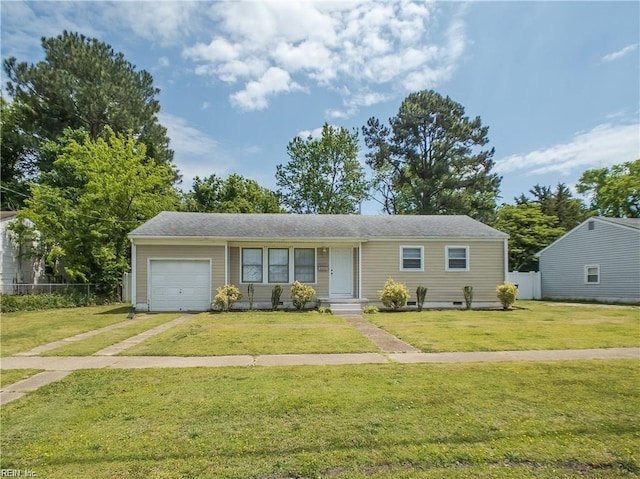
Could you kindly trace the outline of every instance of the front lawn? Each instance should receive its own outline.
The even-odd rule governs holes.
[[[374,345],[340,317],[314,312],[275,312],[253,311],[255,312],[201,313],[185,323],[153,337],[138,345],[123,351],[121,355],[176,356],[262,355],[267,354],[322,353],[354,353],[379,351]]]
[[[355,478],[609,478],[636,477],[640,472],[640,425],[639,362],[635,360],[599,360],[566,362],[434,365],[360,365],[356,366],[135,370],[82,370],[4,406],[0,412],[2,469],[32,470],[38,477],[145,478]]]
[[[370,321],[425,352],[466,351],[485,351],[635,347],[640,346],[640,307],[631,307],[569,304],[528,301],[517,302],[517,309],[506,311],[462,311],[458,310],[380,313],[365,316]]]
[[[42,311],[2,313],[0,343],[1,355],[5,356],[29,350],[35,347],[126,320],[130,307],[117,305],[46,310]]]

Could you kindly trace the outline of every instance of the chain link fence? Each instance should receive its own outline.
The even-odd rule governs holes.
[[[1,294],[12,295],[52,294],[71,295],[85,295],[88,299],[95,290],[95,285],[86,283],[74,284],[48,283],[14,283],[12,284],[3,284],[0,289]]]

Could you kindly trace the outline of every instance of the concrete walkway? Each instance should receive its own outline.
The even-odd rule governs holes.
[[[362,315],[340,315],[344,320],[350,324],[377,346],[382,351],[386,353],[418,353],[421,351],[373,324],[361,316]]]
[[[161,333],[171,328],[182,324],[190,319],[194,315],[186,315],[160,325],[123,341],[109,346],[95,353],[96,356],[111,356],[116,355],[125,350],[151,337]]]
[[[69,344],[75,342],[81,341],[88,338],[110,331],[143,321],[149,317],[143,314],[131,320],[127,320],[94,330],[83,333],[39,346],[25,352],[16,353],[15,356],[35,356]]]

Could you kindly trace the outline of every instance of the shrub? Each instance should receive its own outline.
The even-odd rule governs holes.
[[[365,307],[364,305],[363,312],[366,314],[374,314],[378,313],[378,308],[374,305],[366,305]]]
[[[408,290],[405,284],[396,282],[392,279],[390,279],[386,282],[382,291],[379,291],[381,302],[387,307],[398,309],[406,305],[409,295]]]
[[[331,308],[328,306],[321,306],[318,308],[318,312],[321,314],[327,314],[331,315],[333,314]]]
[[[93,294],[87,294],[78,292],[66,293],[68,294],[52,293],[17,295],[0,295],[0,312],[30,311],[65,308],[80,307],[94,305],[99,303],[98,297]]]
[[[427,288],[422,286],[418,286],[416,292],[417,301],[417,305],[418,311],[422,311],[427,292]]]
[[[242,295],[237,287],[233,285],[228,284],[217,288],[217,293],[214,299],[214,306],[218,308],[223,311],[229,311],[235,302],[242,298]]]
[[[466,308],[468,310],[470,310],[472,306],[473,296],[473,287],[471,286],[464,286],[463,289],[463,294],[465,302]]]
[[[291,296],[294,307],[298,310],[302,310],[308,302],[312,300],[316,296],[316,291],[310,286],[296,281],[292,284],[291,291]]]
[[[277,310],[279,305],[282,292],[282,287],[279,285],[275,285],[272,290],[271,298],[272,310],[275,311]]]
[[[497,297],[500,301],[504,310],[508,310],[515,302],[517,293],[517,287],[511,283],[506,282],[497,286],[496,291]]]

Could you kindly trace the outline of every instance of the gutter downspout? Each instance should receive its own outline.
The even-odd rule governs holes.
[[[137,300],[137,283],[136,279],[137,275],[137,251],[135,243],[132,241],[131,259],[132,267],[131,279],[130,283],[131,289],[131,300],[133,308],[135,311]]]
[[[504,248],[503,246],[504,252],[504,277],[503,282],[506,282],[508,278],[509,267],[508,246],[508,238],[506,238],[502,241],[504,241]]]
[[[362,299],[362,242],[359,242],[358,255],[358,299]]]

